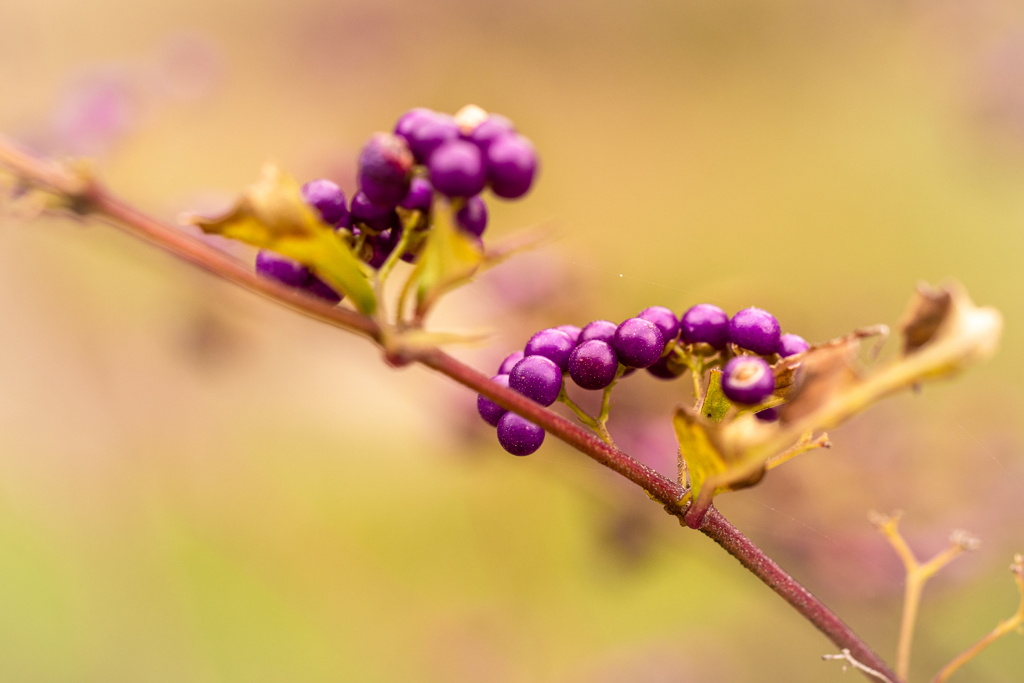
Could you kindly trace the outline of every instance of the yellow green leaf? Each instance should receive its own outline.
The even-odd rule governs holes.
[[[440,207],[434,213],[434,223],[419,258],[415,271],[411,276],[417,287],[417,315],[421,317],[431,308],[444,293],[469,281],[483,262],[483,252],[473,238],[457,228],[452,220],[450,207]]]
[[[304,201],[299,184],[275,165],[269,163],[264,166],[260,179],[247,190],[228,213],[216,218],[191,217],[190,221],[205,232],[239,240],[260,248],[271,250],[301,262],[330,285],[347,296],[362,313],[372,314],[376,306],[375,296],[361,264],[342,237],[320,219],[319,214]]]

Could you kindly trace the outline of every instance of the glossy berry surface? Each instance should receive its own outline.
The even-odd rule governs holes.
[[[563,373],[567,368],[569,357],[575,347],[575,343],[567,333],[554,328],[549,328],[540,331],[533,335],[524,348],[525,357],[542,356],[554,362]]]
[[[537,451],[543,443],[545,434],[542,428],[514,413],[508,411],[499,421],[497,427],[497,434],[500,445],[508,452],[517,456],[524,456],[529,455]]]
[[[582,343],[574,349],[569,357],[568,364],[569,375],[575,383],[583,389],[594,390],[603,389],[610,385],[615,378],[618,367],[618,359],[613,349],[607,342],[596,340],[590,340]]]
[[[516,363],[523,359],[525,355],[523,351],[516,351],[506,357],[501,364],[498,370],[498,374],[509,374]]]
[[[419,107],[410,110],[401,116],[394,127],[394,133],[409,142],[411,131],[420,124],[436,115],[436,112],[426,108]]]
[[[299,262],[269,250],[259,250],[256,259],[256,273],[293,287],[301,287],[305,285],[310,276],[309,270]]]
[[[304,200],[318,211],[323,221],[333,226],[340,227],[348,227],[349,221],[349,213],[346,203],[346,196],[337,184],[327,179],[319,179],[305,183],[301,189]]]
[[[460,133],[459,127],[451,116],[435,112],[420,115],[409,127],[408,132],[404,135],[417,162],[427,164],[430,160],[434,152],[446,142],[459,139]]]
[[[722,371],[721,384],[723,392],[727,398],[735,403],[747,405],[756,405],[767,399],[775,389],[775,380],[772,370],[766,361],[760,357],[743,355],[732,358],[726,364]]]
[[[754,414],[756,419],[765,422],[774,422],[778,420],[778,411],[774,408],[768,408]]]
[[[801,353],[809,349],[809,345],[801,336],[794,334],[783,334],[780,338],[778,347],[776,351],[779,356],[783,358]]]
[[[646,368],[647,372],[660,379],[670,380],[675,379],[682,375],[686,370],[685,366],[678,364],[670,364],[669,361],[672,356],[670,354],[661,358],[652,365]]]
[[[404,139],[389,133],[375,133],[361,150],[358,160],[358,181],[361,190],[373,204],[394,207],[406,196],[410,186],[410,174],[414,161],[413,157]]]
[[[599,320],[589,323],[583,327],[577,339],[578,344],[594,339],[611,343],[618,327],[618,325],[610,321],[604,320]]]
[[[409,190],[399,204],[400,207],[410,210],[415,210],[426,214],[431,209],[434,195],[433,188],[428,179],[421,177],[413,177],[410,183]]]
[[[500,137],[515,133],[515,127],[509,119],[503,116],[496,114],[490,114],[484,121],[474,128],[472,132],[468,135],[468,139],[479,147],[482,152],[486,153],[491,144]]]
[[[484,421],[492,426],[496,426],[501,418],[507,411],[482,395],[478,394],[477,405],[478,412]],[[500,374],[491,378],[491,381],[504,387],[508,387],[508,374]]]
[[[525,137],[518,135],[505,135],[494,140],[487,149],[486,154],[487,177],[492,190],[497,196],[509,199],[519,198],[528,192],[533,182],[537,170],[538,162],[536,152],[533,146]]]
[[[398,225],[397,215],[392,207],[374,204],[363,192],[357,192],[353,197],[351,207],[351,214],[352,222],[364,224],[374,231],[382,231]]]
[[[638,318],[630,318],[620,324],[616,330],[611,344],[620,362],[628,367],[639,368],[645,368],[654,364],[660,357],[665,345],[661,332],[652,322]]]
[[[431,156],[428,163],[431,181],[436,190],[450,197],[471,197],[478,194],[484,189],[487,178],[482,156],[477,146],[464,140],[451,140],[438,147]]]
[[[729,341],[740,347],[761,355],[773,354],[778,347],[780,336],[780,325],[773,315],[762,309],[751,307],[740,311],[734,315],[729,324]]]
[[[680,321],[680,333],[682,342],[686,344],[705,343],[716,349],[723,349],[728,341],[729,329],[729,316],[718,306],[704,303],[693,306],[684,313]]]
[[[512,389],[544,406],[550,406],[555,402],[560,392],[562,384],[562,371],[556,363],[543,356],[535,355],[525,357],[514,366],[509,375],[509,385]]]
[[[460,228],[473,235],[481,237],[487,226],[488,218],[488,213],[486,204],[482,197],[478,195],[467,198],[463,207],[456,213],[456,221]]]
[[[581,328],[571,325],[560,325],[553,329],[560,330],[568,334],[573,341],[574,344],[577,344],[581,333]]]
[[[638,318],[646,320],[654,324],[659,329],[666,344],[676,338],[679,333],[680,324],[678,319],[674,313],[668,308],[661,306],[653,306],[645,309],[637,315]]]
[[[323,300],[333,304],[339,303],[344,298],[329,285],[318,277],[311,274],[309,279],[303,287],[305,291]]]

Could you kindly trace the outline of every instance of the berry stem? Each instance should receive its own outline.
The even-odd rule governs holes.
[[[63,207],[79,215],[89,215],[152,244],[212,274],[235,283],[312,318],[367,338],[381,345],[382,329],[375,320],[342,306],[333,306],[268,278],[259,277],[251,268],[199,239],[146,214],[108,192],[94,178],[25,153],[9,140],[0,136],[0,164],[12,171],[23,185],[57,196]],[[630,480],[682,521],[686,511],[680,504],[688,490],[552,411],[510,389],[503,387],[436,347],[408,351],[407,360],[415,361],[444,375],[534,423],[592,459]],[[739,560],[745,567],[793,606],[838,647],[849,649],[858,660],[896,680],[884,662],[832,612],[778,566],[712,507],[699,529]],[[408,282],[402,297],[410,291]]]
[[[615,445],[610,433],[607,428],[607,423],[610,415],[611,403],[611,394],[613,389],[627,369],[625,365],[619,364],[616,374],[613,380],[603,391],[600,413],[597,419],[597,428],[598,433],[605,442],[613,446]]]
[[[577,417],[583,424],[595,430],[599,429],[597,420],[588,414],[573,401],[567,394],[564,383],[556,400],[566,405]]]
[[[415,225],[415,221],[410,221],[408,225],[405,225],[402,234],[398,243],[378,270],[374,277],[374,290],[377,301],[377,314],[379,325],[388,326],[384,288],[388,277],[408,245],[412,231],[411,227]],[[418,217],[418,213],[414,214]]]

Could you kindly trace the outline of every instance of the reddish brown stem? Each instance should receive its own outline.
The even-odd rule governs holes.
[[[879,657],[838,617],[728,521],[712,505],[705,515],[700,530],[737,559],[749,571],[759,578],[816,627],[840,649],[847,649],[857,661],[881,673],[894,683],[900,680],[884,661]]]
[[[222,277],[315,319],[367,337],[380,344],[382,331],[375,321],[343,307],[333,307],[278,283],[258,276],[248,267],[204,242],[142,212],[110,193],[94,181],[82,178],[53,163],[31,156],[0,137],[0,164],[14,171],[21,181],[61,196],[70,209],[84,215],[93,215],[213,274]],[[682,518],[684,510],[678,504],[686,490],[681,485],[654,471],[566,419],[513,391],[489,381],[488,377],[453,358],[439,349],[429,349],[409,358],[393,358],[394,362],[414,360],[445,375],[500,405],[530,420],[581,452],[632,481],[665,506],[669,513]],[[841,648],[846,648],[860,661],[897,680],[884,663],[838,618],[729,523],[712,507],[704,518],[701,530],[738,559],[742,564],[781,596]]]

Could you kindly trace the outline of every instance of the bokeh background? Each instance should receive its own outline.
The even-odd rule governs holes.
[[[526,201],[491,204],[490,239],[529,225],[550,225],[558,240],[487,275],[439,310],[437,326],[495,330],[493,345],[459,354],[486,371],[544,325],[627,318],[649,304],[769,308],[787,329],[817,342],[866,324],[896,322],[917,281],[954,277],[1007,316],[1003,348],[993,362],[960,378],[884,402],[832,434],[834,446],[773,472],[760,487],[719,499],[724,512],[889,657],[894,653],[902,586],[900,564],[866,520],[867,511],[904,509],[906,536],[922,556],[938,551],[953,527],[981,536],[984,548],[958,560],[926,592],[915,652],[915,680],[923,680],[1015,608],[1017,597],[1006,566],[1024,547],[1024,361],[1024,10],[1010,0],[620,2],[331,0],[256,1],[5,0],[0,6],[0,130],[46,153],[91,156],[111,187],[158,216],[221,208],[273,157],[303,180],[326,175],[353,189],[356,152],[366,137],[417,104],[452,112],[469,101],[510,116],[541,150],[543,175]],[[474,396],[423,369],[387,370],[371,346],[269,304],[100,225],[7,216],[0,226],[0,679],[7,681],[343,681],[671,683],[698,681],[844,681],[855,676],[819,659],[835,648],[715,545],[678,525],[643,495],[553,439],[531,458],[512,459],[474,415]],[[619,390],[611,431],[633,453],[667,473],[675,467],[670,415],[689,385],[637,376]],[[996,683],[1024,678],[1024,640],[1008,636],[971,664],[956,680]]]

